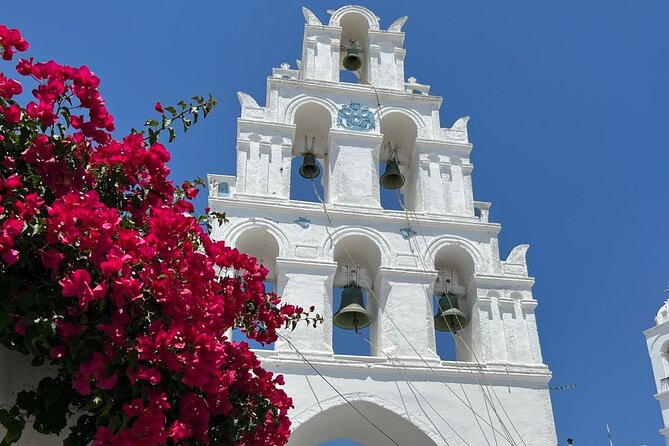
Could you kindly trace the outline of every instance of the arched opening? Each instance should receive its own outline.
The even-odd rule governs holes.
[[[392,210],[403,210],[402,206],[412,210],[414,205],[406,201],[404,197],[411,194],[404,194],[411,188],[414,181],[413,163],[415,143],[417,136],[417,128],[412,119],[400,112],[391,112],[381,117],[380,130],[383,136],[383,141],[379,156],[379,171],[382,175],[390,171],[388,161],[396,161],[400,172],[404,179],[404,185],[397,189],[380,188],[380,197],[382,208]]]
[[[340,74],[340,82],[361,83],[368,83],[369,63],[369,37],[368,39],[369,25],[368,20],[361,14],[354,12],[346,13],[341,19],[340,24],[342,31],[340,42],[340,60],[339,64]],[[359,63],[359,68],[355,69],[356,63]]]
[[[350,235],[336,242],[333,259],[337,264],[337,269],[334,280],[333,301],[332,307],[335,312],[333,316],[333,350],[335,354],[343,354],[365,356],[370,356],[372,340],[370,336],[373,327],[377,320],[378,303],[372,293],[377,272],[381,263],[381,253],[377,246],[367,237],[360,235]]]
[[[465,249],[455,244],[450,244],[441,248],[435,257],[434,267],[438,272],[438,276],[435,282],[433,304],[435,319],[435,337],[437,353],[442,360],[463,360],[468,361],[472,359],[471,330],[469,323],[471,319],[471,304],[477,291],[471,288],[471,280],[475,271],[472,257]]]
[[[279,255],[279,245],[274,236],[269,233],[266,228],[258,227],[254,227],[243,232],[235,242],[235,248],[240,251],[256,258],[258,262],[268,269],[268,273],[264,282],[266,293],[271,293],[275,291],[276,283],[276,260]],[[274,350],[274,344],[262,344],[254,340],[247,338],[246,334],[240,329],[234,329],[232,339],[237,342],[245,341],[249,344],[250,348],[257,349],[270,350]]]
[[[312,180],[319,196],[324,200],[324,187],[327,180],[327,173],[323,166],[323,160],[327,153],[328,140],[332,119],[330,112],[320,104],[310,102],[300,106],[295,115],[295,133],[291,165],[290,199],[295,200],[313,202],[320,202],[313,186],[310,184]],[[300,169],[306,163],[314,162],[315,166],[304,173],[320,171],[311,179],[301,176]],[[313,158],[304,157],[308,154],[313,154]]]
[[[432,446],[436,444],[427,434],[403,417],[392,411],[370,402],[364,401],[352,401],[352,405],[369,419],[374,421],[379,430],[373,426],[351,407],[346,403],[332,407],[318,413],[307,421],[300,424],[294,431],[288,444],[292,446],[308,446],[315,445],[342,446],[346,445],[385,446],[393,444],[389,438],[396,443],[401,445],[422,446]],[[340,443],[337,441],[349,441]]]

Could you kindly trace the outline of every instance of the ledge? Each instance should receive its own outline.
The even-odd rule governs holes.
[[[306,202],[259,196],[249,196],[249,199],[237,198],[209,197],[210,207],[214,208],[215,203],[225,207],[224,211],[231,215],[230,208],[234,207],[251,209],[264,208],[282,214],[293,216],[297,213],[302,213],[310,217],[324,217],[323,207],[321,203]],[[445,227],[459,228],[470,231],[490,233],[496,235],[501,231],[501,225],[497,223],[485,223],[474,217],[467,217],[416,213],[412,212],[411,220],[418,219],[422,227]],[[343,217],[349,220],[355,220],[374,221],[386,223],[392,222],[398,225],[406,225],[406,214],[401,211],[356,207],[333,206],[328,204],[326,209],[331,218]],[[533,279],[518,277],[518,281],[525,280],[533,283]]]
[[[373,375],[381,380],[393,378],[389,375],[396,375],[399,366],[410,379],[428,381],[433,380],[452,379],[460,381],[475,381],[475,376],[482,374],[486,380],[495,383],[513,382],[541,384],[546,385],[553,375],[545,364],[517,364],[513,363],[485,364],[480,365],[476,362],[454,361],[443,361],[432,358],[424,358],[425,362],[418,357],[392,358],[392,361],[384,357],[375,356],[331,355],[319,355],[305,354],[310,363],[322,373],[327,374],[346,370],[352,373],[358,373],[366,375]],[[253,350],[264,365],[281,368],[282,373],[292,373],[288,369],[294,370],[294,374],[304,374],[304,369],[313,370],[298,354],[291,352],[282,352],[263,350]]]

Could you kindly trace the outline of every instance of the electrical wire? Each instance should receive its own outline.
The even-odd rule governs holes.
[[[367,289],[370,295],[374,298],[378,305],[380,310],[382,311],[398,332],[419,358],[435,376],[440,383],[444,384],[451,393],[472,412],[478,424],[480,419],[492,429],[496,429],[493,424],[489,423],[485,418],[478,414],[469,401],[464,400],[452,389],[448,383],[444,381],[424,357],[420,353],[402,331],[392,318],[385,310],[380,300],[373,291],[371,284],[367,284]],[[318,192],[312,179],[312,187],[316,196],[322,205],[326,218],[332,228],[334,229],[333,223],[328,211],[325,203]],[[352,263],[356,263],[344,243],[343,247]],[[332,235],[327,225],[325,228],[331,243],[333,243]],[[485,434],[483,434],[487,444],[491,446]],[[514,445],[513,441],[509,441],[510,445]],[[463,392],[466,394],[463,386]]]
[[[400,446],[400,444],[398,443],[370,419],[356,407],[316,368],[288,338],[279,333],[277,333],[279,337],[286,341],[293,350],[300,356],[302,360],[306,362],[318,376],[324,380],[329,387],[333,390],[351,407],[365,420],[394,444]]]
[[[445,321],[449,326],[450,331],[454,337],[457,335],[463,345],[467,348],[474,358],[480,372],[487,384],[489,389],[488,391],[493,393],[506,417],[522,443],[526,446],[526,444],[515,425],[511,419],[494,389],[483,370],[483,368],[475,353],[464,338],[455,330],[451,327],[449,322],[445,318]],[[494,413],[498,419],[502,428],[509,438],[513,438],[511,434],[500,416],[490,395],[486,395],[484,387],[479,382],[485,400],[489,400]],[[405,212],[405,216],[410,227],[411,223],[409,213],[404,204],[397,190],[397,198],[401,207]],[[419,232],[425,245],[427,249],[427,242],[424,233],[420,224],[420,220],[416,214],[414,218],[418,226]],[[416,242],[416,248],[419,258],[425,269],[426,266],[422,257],[418,244]],[[438,302],[440,312],[444,310]]]

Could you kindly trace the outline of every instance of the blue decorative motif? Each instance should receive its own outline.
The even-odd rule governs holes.
[[[306,229],[310,226],[311,220],[308,219],[304,217],[299,217],[298,219],[294,221],[297,224],[304,229]]]
[[[418,233],[409,227],[405,228],[401,228],[400,231],[401,235],[406,241]]]
[[[343,105],[338,113],[337,121],[337,125],[352,130],[368,132],[375,129],[375,121],[373,112],[370,111],[368,107],[364,106],[356,102],[351,102],[347,105]]]

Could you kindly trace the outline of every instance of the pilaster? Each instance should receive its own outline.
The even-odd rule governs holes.
[[[380,146],[383,139],[382,135],[330,129],[329,151],[327,162],[327,187],[325,193],[327,203],[334,204],[380,208],[379,183],[379,174],[378,170]]]
[[[281,295],[284,302],[306,308],[315,306],[318,312],[325,316],[325,322],[314,328],[309,328],[302,326],[292,332],[290,329],[282,330],[282,335],[289,339],[302,353],[320,356],[333,355],[332,342],[332,335],[333,329],[332,322],[333,282],[337,267],[337,263],[329,262],[303,261],[284,259],[276,259],[277,277],[277,294]],[[291,346],[285,341],[280,338],[276,343],[276,350],[280,353],[293,352]]]
[[[376,323],[372,327],[372,342],[383,352],[375,352],[377,356],[388,354],[394,357],[415,359],[419,359],[419,355],[427,360],[437,360],[434,332],[432,300],[433,296],[433,285],[437,275],[436,271],[401,270],[386,268],[380,268],[377,274],[375,288],[380,307],[375,316]]]

